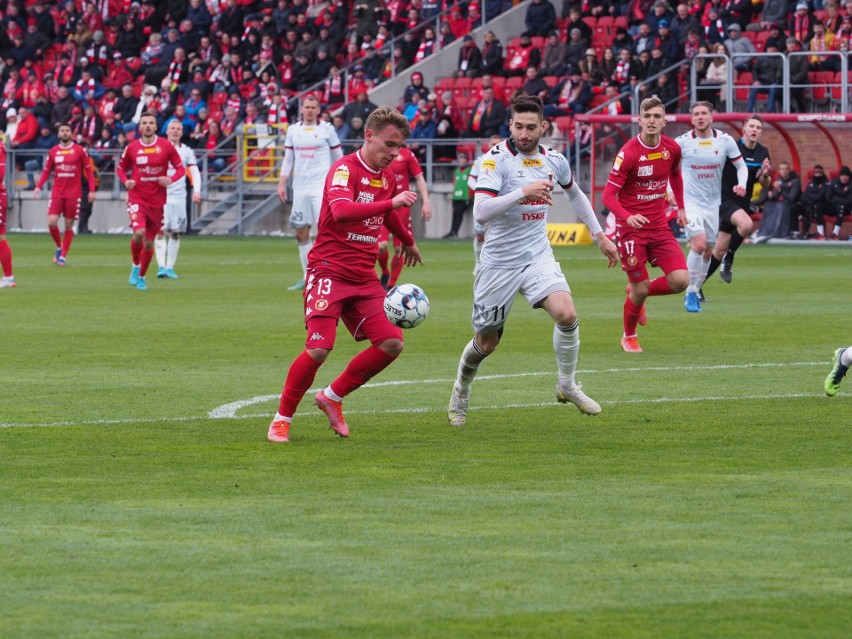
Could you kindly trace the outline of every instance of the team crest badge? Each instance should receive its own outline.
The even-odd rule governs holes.
[[[665,148],[662,152],[661,156],[663,160],[668,160],[670,156],[670,151],[666,149]]]
[[[325,299],[320,298],[322,299],[318,299],[315,303],[314,306],[317,311],[321,311],[325,310],[328,306],[328,301]]]
[[[636,266],[638,262],[637,258],[635,256],[632,256],[628,257],[627,262],[628,266]]]

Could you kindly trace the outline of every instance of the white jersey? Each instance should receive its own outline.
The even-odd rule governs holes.
[[[300,121],[288,127],[285,139],[285,152],[293,153],[294,165],[292,185],[294,189],[313,188],[322,189],[327,175],[333,161],[342,156],[341,144],[333,126],[325,121],[320,120],[314,125],[305,125]]]
[[[711,211],[715,215],[721,203],[722,179],[723,169],[728,158],[735,160],[741,157],[741,153],[735,140],[730,135],[711,128],[711,136],[707,138],[696,137],[694,130],[679,136],[676,140],[682,151],[681,172],[683,179],[685,207],[690,211]]]
[[[507,269],[525,266],[552,252],[546,230],[548,205],[545,201],[527,198],[519,202],[506,212],[492,219],[479,262],[486,267]],[[540,146],[536,155],[525,155],[518,152],[513,141],[509,139],[500,143],[487,153],[481,163],[476,188],[476,195],[502,196],[508,194],[537,180],[544,179],[558,183],[567,191],[572,185],[573,180],[568,162],[564,156],[553,149]]]
[[[190,176],[190,166],[197,166],[197,159],[193,150],[185,144],[179,142],[175,147],[186,170],[187,177]],[[172,182],[167,188],[167,201],[172,201],[176,198],[185,198],[187,194],[186,183],[186,179],[181,179],[176,182]],[[176,172],[175,168],[169,165],[167,174],[170,179]],[[195,189],[200,185],[193,185]]]

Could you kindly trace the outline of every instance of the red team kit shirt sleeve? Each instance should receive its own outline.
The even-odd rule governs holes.
[[[642,230],[668,228],[666,193],[670,178],[679,209],[683,207],[682,181],[680,173],[681,150],[676,141],[663,135],[657,146],[652,148],[645,146],[637,136],[624,145],[614,161],[604,192],[604,202],[616,217],[619,225],[630,231],[636,231],[624,223],[629,216],[640,214],[650,221]]]
[[[57,145],[51,148],[48,154],[44,169],[37,183],[37,188],[42,188],[52,171],[55,171],[53,190],[54,197],[67,198],[82,198],[82,177],[85,175],[90,193],[95,191],[94,176],[93,170],[87,153],[83,147],[75,143],[71,143],[68,147]]]
[[[339,159],[333,164],[326,178],[317,235],[309,255],[309,268],[320,270],[330,270],[345,280],[353,282],[371,282],[376,280],[375,264],[378,251],[377,245],[380,229],[384,225],[407,246],[414,244],[414,238],[403,225],[393,209],[391,200],[397,188],[393,172],[387,169],[376,171],[367,166],[357,152]]]
[[[136,186],[128,192],[128,202],[140,204],[150,207],[164,207],[168,190],[157,183],[159,177],[167,176],[168,168],[170,164],[175,168],[175,172],[170,178],[172,183],[184,178],[186,173],[179,155],[173,144],[166,139],[158,137],[151,145],[144,145],[140,139],[135,140],[126,147],[117,167],[116,172],[123,184],[129,179],[135,180]]]

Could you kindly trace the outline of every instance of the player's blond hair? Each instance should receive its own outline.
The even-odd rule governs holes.
[[[650,97],[643,100],[640,105],[640,113],[644,113],[654,108],[660,107],[664,108],[663,102],[659,98],[655,97]]]
[[[376,132],[383,130],[387,126],[393,126],[399,129],[403,134],[405,138],[408,138],[411,132],[410,125],[406,117],[394,108],[387,106],[380,106],[371,112],[368,117],[365,126],[365,130]]]
[[[715,110],[715,107],[711,102],[707,101],[695,101],[690,107],[690,114],[695,108],[702,107],[707,108],[712,114]]]

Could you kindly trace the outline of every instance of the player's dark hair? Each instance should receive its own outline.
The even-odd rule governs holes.
[[[543,101],[537,96],[519,95],[512,100],[511,107],[511,112],[512,118],[519,113],[534,113],[538,115],[539,119],[543,119]]]
[[[664,107],[663,103],[659,98],[655,97],[650,97],[643,100],[640,105],[640,114],[648,111],[651,109],[659,107]]]
[[[71,127],[70,123],[66,122],[62,121],[64,122],[59,122],[55,124],[55,127],[57,131],[62,127],[66,127],[71,128]]]
[[[394,108],[387,106],[380,106],[370,113],[365,124],[365,130],[370,130],[374,132],[378,132],[390,125],[394,126],[402,132],[405,138],[409,137],[411,130],[410,125],[406,117]]]
[[[708,109],[712,114],[715,110],[715,107],[711,102],[707,101],[695,101],[690,107],[690,114],[696,107],[704,107]]]
[[[145,117],[150,117],[155,119],[155,121],[157,117],[155,113],[148,111],[142,113],[139,119],[141,123],[141,119]]]
[[[750,116],[746,118],[743,124],[744,127],[750,120],[754,120],[758,122],[763,126],[764,125],[764,121],[759,115],[755,114],[751,114]]]

